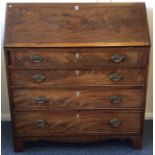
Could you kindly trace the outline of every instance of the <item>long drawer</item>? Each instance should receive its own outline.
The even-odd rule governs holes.
[[[85,86],[93,86],[114,85],[144,85],[144,71],[140,69],[128,69],[116,70],[112,69],[114,70],[12,70],[11,75],[11,81],[12,85],[17,86],[63,86],[61,85],[78,86],[80,85]]]
[[[121,89],[117,88],[107,89],[85,89],[87,88],[82,89],[78,88],[63,89],[53,88],[55,89],[50,88],[36,89],[33,88],[29,89],[24,89],[18,88],[20,89],[14,89],[13,92],[13,107],[15,110],[30,109],[92,109],[119,108],[138,108],[142,107],[143,103],[143,89]]]
[[[42,111],[36,112],[19,112],[14,114],[15,129],[17,135],[19,136],[46,135],[57,134],[82,133],[117,133],[130,132],[130,133],[134,132],[138,132],[140,131],[141,123],[141,113],[139,112],[110,112],[99,110],[91,110],[86,111],[62,111],[40,112]]]
[[[15,48],[11,49],[10,56],[10,60],[9,64],[13,66],[11,67],[18,68],[51,68],[49,69],[56,68],[96,68],[109,67],[107,68],[114,67],[120,67],[118,66],[125,67],[141,67],[145,64],[144,55],[144,48],[129,47],[123,48],[45,48]]]

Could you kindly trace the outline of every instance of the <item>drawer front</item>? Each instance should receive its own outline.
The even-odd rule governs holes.
[[[140,107],[142,106],[143,94],[143,90],[141,89],[121,89],[117,88],[109,89],[91,89],[93,90],[87,89],[48,89],[42,88],[44,89],[14,89],[13,94],[13,105],[14,109],[81,109],[110,108],[133,108]]]
[[[93,86],[114,85],[143,85],[144,83],[143,70],[137,69],[126,69],[122,70],[12,70],[11,79],[12,85],[18,86],[61,86],[65,85],[72,86]]]
[[[142,48],[51,48],[45,48],[47,49],[41,48],[34,49],[32,48],[14,48],[16,49],[12,49],[10,53],[11,57],[11,63],[13,67],[34,68],[65,68],[96,68],[109,67],[118,66],[139,67],[143,65],[144,63],[144,49]]]
[[[25,112],[19,113],[21,112],[17,113],[14,114],[15,124],[15,130],[19,137],[20,136],[43,135],[57,134],[62,133],[60,134],[75,133],[111,133],[134,132],[138,132],[140,131],[141,121],[141,113],[135,112],[114,112],[96,111],[95,110],[91,111],[90,110],[88,111],[58,111],[46,112],[31,112],[27,113]]]

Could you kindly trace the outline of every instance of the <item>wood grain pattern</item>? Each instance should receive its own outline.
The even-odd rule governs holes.
[[[119,4],[115,5],[107,4],[89,4],[89,6],[86,4],[78,4],[80,9],[78,11],[74,9],[77,4],[50,4],[46,5],[42,4],[27,4],[7,4],[13,7],[7,7],[7,18],[5,43],[4,46],[7,47],[72,47],[93,46],[93,47],[102,46],[149,46],[150,44],[147,26],[145,7],[144,3],[130,4]]]
[[[40,110],[47,109],[71,109],[69,110],[76,109],[93,109],[98,108],[96,109],[117,108],[142,108],[143,102],[143,90],[141,89],[117,89],[119,88],[113,89],[92,89],[92,90],[87,88],[83,89],[74,88],[74,89],[45,89],[25,89],[21,88],[23,89],[14,89],[13,92],[13,106],[14,110],[21,110],[40,109]],[[120,103],[112,103],[110,99],[111,96],[118,96],[122,97]],[[37,104],[35,100],[36,96],[40,96],[45,98],[47,100],[42,104]],[[76,92],[80,92],[79,96],[77,96]]]
[[[9,49],[10,51],[10,67],[15,68],[26,68],[30,69],[33,68],[56,69],[61,68],[59,69],[70,68],[98,68],[121,67],[143,67],[145,63],[144,58],[144,48],[128,47],[124,47],[120,48],[15,48]],[[111,57],[116,54],[119,54],[124,57],[123,61],[117,63],[111,60]],[[36,56],[36,55],[41,57],[44,59],[39,63],[33,62],[32,60],[32,56]]]
[[[61,85],[66,86],[64,85],[79,86],[95,86],[114,85],[144,85],[144,75],[143,70],[137,69],[132,69],[128,70],[124,69],[125,70],[78,70],[79,71],[79,75],[77,77],[76,72],[77,70],[25,70],[12,70],[11,77],[12,85],[15,86],[57,86]],[[114,72],[123,76],[123,79],[119,81],[113,81],[109,78]],[[31,77],[35,75],[41,75],[45,77],[45,79],[41,82],[36,81]]]
[[[19,136],[43,135],[45,136],[50,135],[60,134],[75,133],[109,133],[113,132],[117,133],[126,132],[139,132],[140,130],[140,124],[141,114],[139,113],[118,112],[114,112],[98,111],[93,110],[91,111],[66,111],[68,112],[63,111],[59,112],[60,111],[42,112],[19,112],[14,115],[16,121],[15,126],[16,130],[16,134]],[[111,127],[108,122],[114,118],[119,119],[121,122],[120,126],[116,127]],[[41,128],[37,127],[34,122],[41,119],[46,121],[46,123],[45,127]]]
[[[16,137],[15,143],[14,144],[15,152],[22,152],[24,150],[24,146],[25,142],[30,141],[34,143],[36,143],[38,141],[42,141],[44,138],[44,141],[58,142],[71,143],[80,143],[95,142],[99,142],[105,141],[111,139],[121,139],[122,141],[127,140],[132,140],[132,145],[134,149],[141,149],[142,147],[142,136],[138,134],[138,135],[128,133],[128,135],[124,134],[122,135],[118,133],[111,133],[110,135],[106,133],[107,134],[102,133],[104,134],[92,135],[94,134],[88,135],[90,134],[78,135],[77,134],[71,135],[65,135],[57,136],[59,135],[53,136],[35,136],[27,137],[29,136],[22,138],[24,137]]]
[[[11,3],[7,5],[5,36],[4,46],[6,62],[8,87],[12,122],[12,131],[14,143],[14,148],[16,152],[23,150],[24,143],[28,141],[47,140],[63,142],[87,142],[103,140],[113,138],[118,138],[123,139],[130,138],[133,143],[133,148],[142,148],[142,138],[145,108],[149,61],[149,48],[150,44],[145,5],[144,3],[123,3],[89,4],[59,4]],[[115,54],[121,54],[125,59],[118,63],[110,61],[111,56]],[[115,105],[110,102],[109,96],[121,96],[121,102]],[[45,104],[39,105],[33,99],[38,96],[46,97]],[[113,81],[109,78],[114,72],[123,77],[120,81]],[[33,55],[43,56],[43,60],[39,63],[33,62],[31,59]],[[35,81],[33,75],[44,75],[44,80],[41,82]],[[41,126],[46,125],[42,128],[36,126],[36,120],[43,120]],[[116,126],[111,127],[108,122],[111,118]],[[75,10],[75,6],[79,6],[79,10]]]

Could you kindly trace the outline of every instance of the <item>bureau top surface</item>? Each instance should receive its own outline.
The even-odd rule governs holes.
[[[11,4],[7,4],[6,21],[5,35],[5,39],[4,46],[7,47],[96,47],[119,46],[149,46],[150,43],[148,29],[145,5],[144,3],[120,3],[80,4],[81,3],[75,4],[71,3],[59,4],[51,3],[47,4],[37,3],[13,3]]]

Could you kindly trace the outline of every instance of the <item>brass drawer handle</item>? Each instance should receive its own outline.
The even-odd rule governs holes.
[[[119,81],[123,79],[123,76],[119,74],[115,73],[114,73],[110,75],[110,79],[113,81]]]
[[[110,98],[109,98],[112,104],[117,104],[121,102],[121,97],[119,96],[110,96]]]
[[[108,124],[112,127],[119,127],[121,125],[121,121],[116,118],[114,118],[110,120],[109,119]]]
[[[111,56],[111,60],[114,62],[118,63],[123,61],[125,59],[124,56],[123,56],[119,54],[115,54]]]
[[[34,99],[36,103],[41,105],[45,103],[46,102],[46,98],[42,96],[38,96],[34,98]]]
[[[33,80],[38,81],[36,82],[41,82],[45,80],[46,77],[44,75],[38,74],[36,74],[32,76]]]
[[[43,61],[45,59],[41,56],[37,55],[32,55],[31,58],[32,61],[36,63],[39,63]]]
[[[46,126],[47,122],[44,120],[41,119],[34,121],[34,124],[39,128],[44,128]]]

